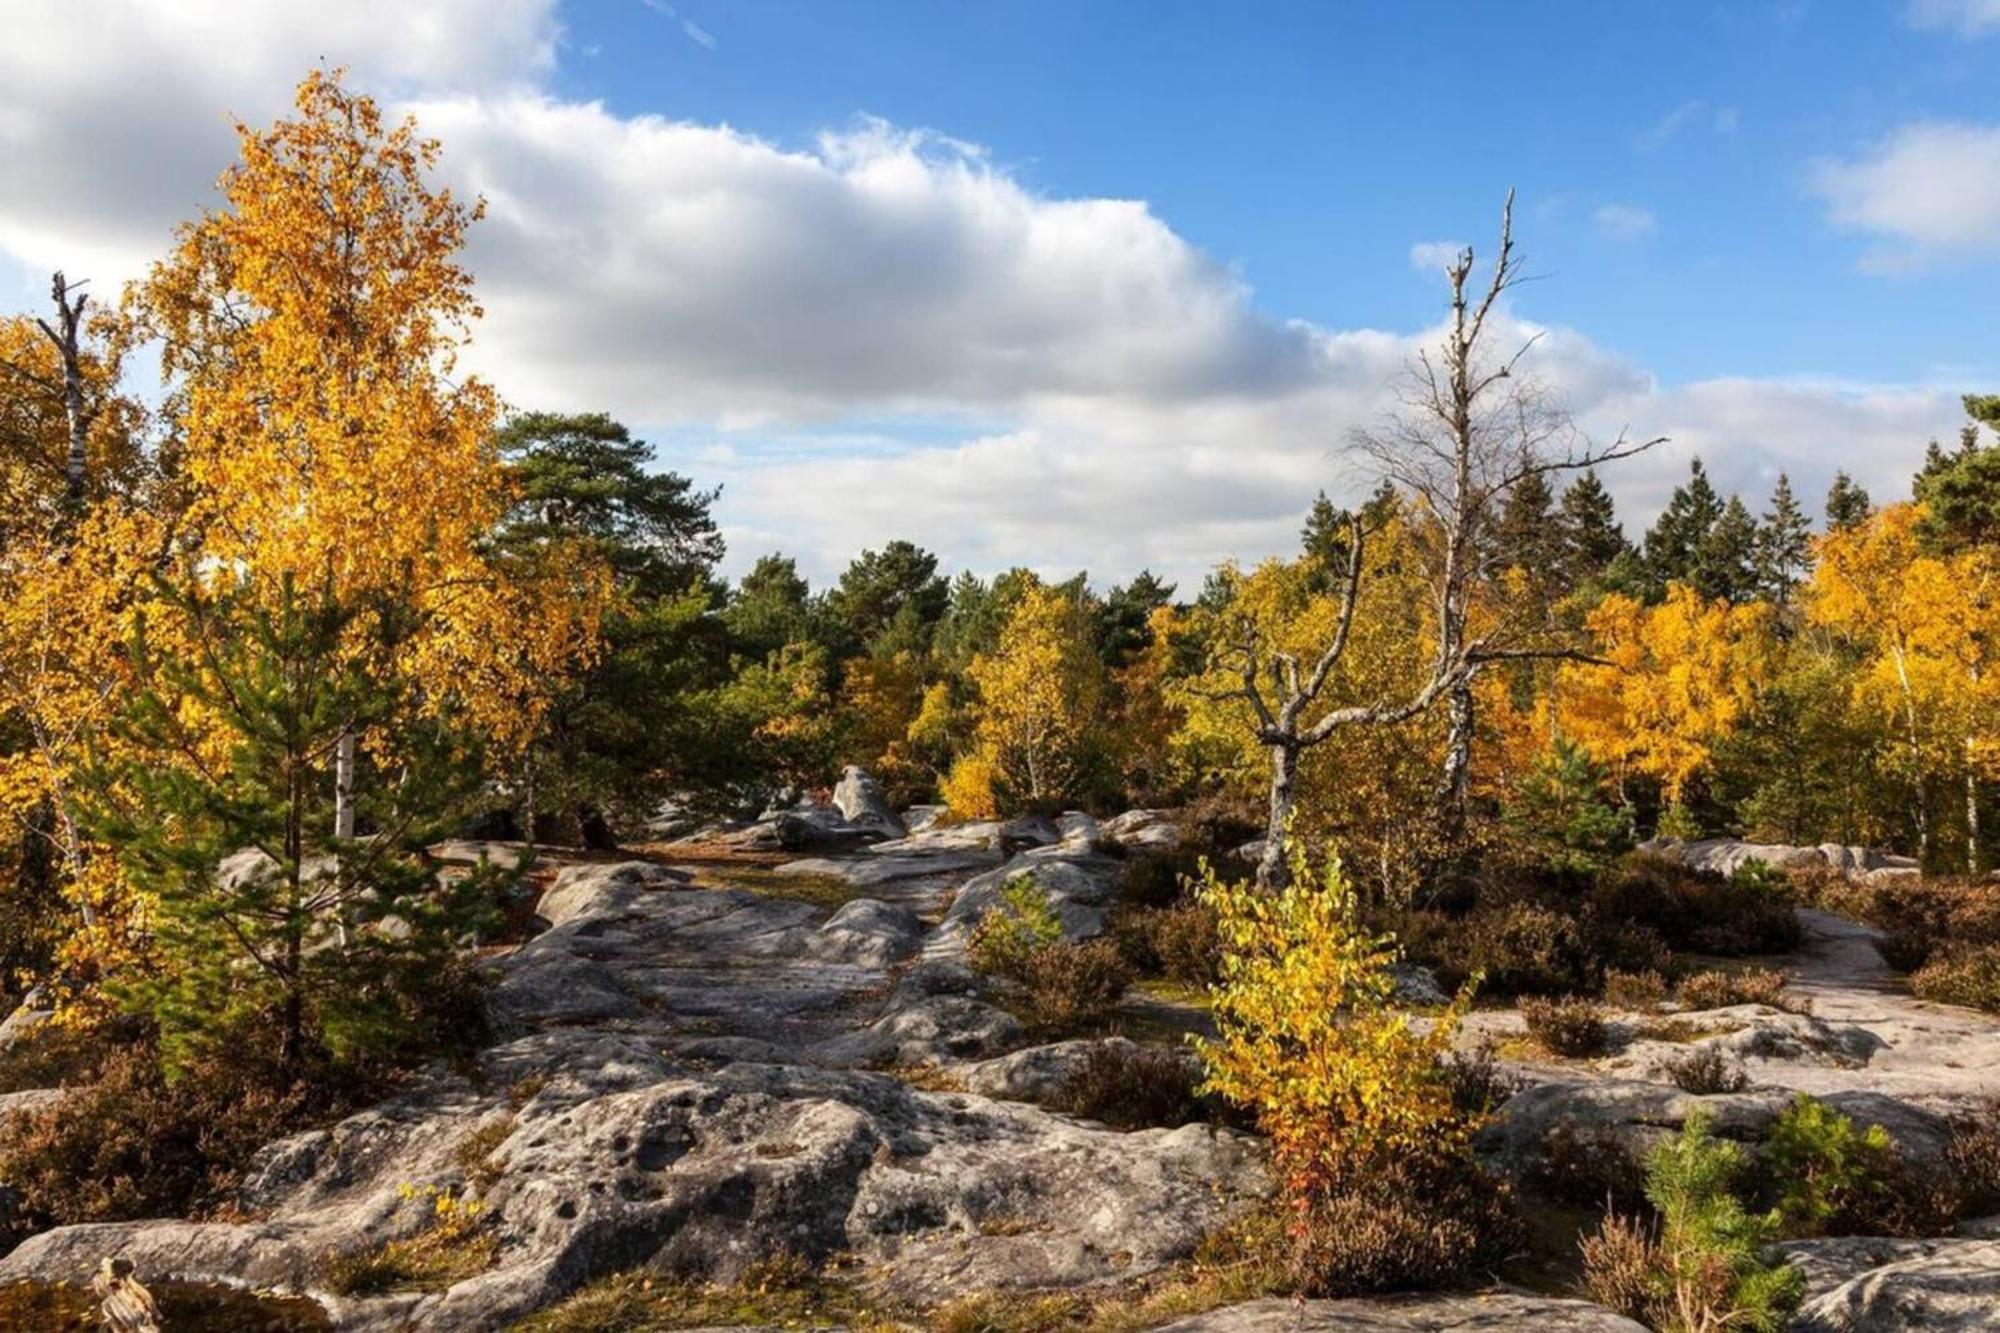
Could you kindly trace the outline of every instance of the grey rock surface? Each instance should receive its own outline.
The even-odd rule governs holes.
[[[906,836],[908,829],[889,803],[886,795],[875,779],[859,766],[848,765],[832,794],[833,804],[842,816],[852,825],[886,839],[894,839]]]
[[[1362,1299],[1301,1301],[1268,1299],[1225,1307],[1162,1326],[1156,1333],[1474,1333],[1532,1330],[1542,1333],[1646,1333],[1643,1325],[1588,1302],[1507,1291],[1469,1293],[1433,1293]]]
[[[475,1077],[439,1071],[407,1093],[329,1127],[273,1143],[257,1157],[241,1194],[250,1222],[158,1221],[60,1228],[30,1238],[0,1261],[0,1278],[81,1279],[107,1256],[132,1258],[142,1280],[170,1276],[310,1291],[328,1257],[362,1252],[424,1226],[426,1207],[407,1187],[447,1189],[476,1195],[499,1243],[494,1268],[440,1292],[323,1300],[341,1329],[498,1329],[598,1276],[637,1266],[726,1280],[768,1254],[853,1255],[878,1292],[922,1304],[978,1290],[1098,1284],[1140,1275],[1188,1255],[1206,1233],[1265,1192],[1261,1147],[1250,1137],[1201,1125],[1124,1134],[985,1095],[922,1092],[871,1066],[989,1059],[1021,1043],[1019,1022],[985,1000],[985,980],[950,959],[908,963],[926,929],[909,907],[862,898],[835,910],[739,890],[690,888],[684,875],[642,862],[567,867],[537,904],[548,929],[493,963],[492,1003],[507,1038],[481,1055]]]
[[[1810,1294],[1793,1321],[1793,1330],[1829,1333],[1968,1333],[2000,1329],[2000,1240],[1960,1240],[1908,1242],[1909,1249],[1898,1257],[1892,1250],[1882,1255],[1890,1261],[1863,1270],[1826,1291]]]

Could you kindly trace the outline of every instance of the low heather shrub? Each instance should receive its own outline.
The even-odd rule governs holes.
[[[1062,1082],[1048,1102],[1050,1109],[1095,1120],[1118,1129],[1179,1126],[1205,1119],[1209,1110],[1198,1090],[1200,1076],[1192,1061],[1180,1049],[1130,1043],[1103,1043],[1092,1050],[1081,1067]]]
[[[1669,1060],[1666,1067],[1669,1078],[1681,1090],[1697,1095],[1716,1095],[1741,1091],[1750,1085],[1748,1075],[1716,1046],[1700,1046]]]
[[[1607,1040],[1602,1007],[1592,1001],[1577,997],[1550,999],[1531,997],[1521,1000],[1520,1011],[1531,1036],[1552,1054],[1576,1059],[1602,1053]]]

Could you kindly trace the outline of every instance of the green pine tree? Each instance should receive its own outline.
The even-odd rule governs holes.
[[[1711,529],[1723,515],[1724,505],[1709,480],[1699,459],[1691,459],[1689,480],[1675,490],[1668,503],[1644,539],[1643,552],[1647,573],[1658,589],[1673,581],[1695,582]]]
[[[93,835],[115,849],[125,876],[151,899],[156,971],[120,983],[114,994],[133,1012],[157,1025],[168,1067],[223,1046],[262,1043],[280,1068],[297,1070],[317,1060],[368,1061],[476,1036],[466,1012],[441,1017],[434,1004],[450,990],[437,984],[484,918],[505,877],[490,866],[463,877],[443,877],[422,851],[464,816],[482,785],[464,725],[432,712],[390,665],[408,613],[398,605],[339,605],[324,590],[301,594],[288,579],[278,590],[242,585],[163,591],[193,642],[174,656],[156,650],[143,625],[131,645],[135,676],[144,682],[117,719],[118,755],[88,773],[86,816]],[[351,727],[369,759],[356,789],[357,838],[334,837],[332,759],[340,735]]]
[[[1757,582],[1763,595],[1780,606],[1788,605],[1797,586],[1810,569],[1810,522],[1796,501],[1787,476],[1781,472],[1774,487],[1769,508],[1763,517],[1757,532],[1756,555]]]
[[[1933,444],[1931,454],[1914,482],[1914,495],[1929,506],[1926,537],[1946,549],[2000,544],[2000,444],[1982,445],[1977,425],[1969,424],[1962,430],[1959,448],[1949,456]],[[1977,421],[2000,430],[2000,397],[1968,395],[1965,400],[1966,411]]]
[[[1563,493],[1557,518],[1562,547],[1563,574],[1569,586],[1576,587],[1605,575],[1617,559],[1631,548],[1617,519],[1612,497],[1593,469],[1584,471]]]
[[[1829,531],[1849,529],[1863,523],[1872,511],[1872,502],[1866,490],[1857,484],[1843,469],[1836,472],[1825,502],[1826,525]]]
[[[1755,599],[1759,585],[1758,568],[1759,532],[1757,523],[1737,496],[1732,495],[1696,549],[1691,581],[1704,596],[1739,603]]]
[[[1153,642],[1148,620],[1153,611],[1170,603],[1175,589],[1147,570],[1143,570],[1127,584],[1114,587],[1098,607],[1099,654],[1110,668],[1124,667]]]

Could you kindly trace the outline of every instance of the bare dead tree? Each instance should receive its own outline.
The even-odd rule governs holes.
[[[1433,598],[1435,645],[1419,683],[1405,696],[1333,707],[1321,701],[1346,651],[1364,580],[1367,531],[1360,517],[1352,518],[1335,631],[1309,669],[1290,654],[1267,651],[1249,631],[1223,650],[1240,686],[1225,693],[1247,700],[1271,765],[1267,833],[1256,881],[1268,891],[1283,887],[1289,878],[1286,842],[1300,757],[1347,727],[1400,724],[1446,700],[1451,712],[1440,798],[1444,819],[1462,821],[1474,720],[1472,684],[1482,667],[1500,661],[1584,656],[1576,647],[1552,640],[1544,626],[1497,618],[1474,629],[1471,615],[1492,527],[1509,492],[1531,477],[1588,468],[1636,454],[1662,441],[1631,442],[1622,434],[1608,446],[1592,446],[1548,388],[1520,371],[1540,335],[1529,337],[1504,358],[1487,354],[1491,319],[1502,296],[1525,279],[1511,230],[1512,191],[1503,208],[1498,252],[1483,287],[1474,283],[1475,255],[1467,246],[1447,269],[1452,308],[1441,349],[1421,351],[1398,397],[1398,409],[1378,428],[1357,432],[1354,443],[1419,510]]]
[[[53,274],[51,294],[56,307],[56,324],[37,317],[37,324],[56,349],[62,374],[62,391],[68,427],[65,499],[71,513],[81,508],[85,497],[87,481],[87,438],[97,412],[87,398],[81,343],[84,313],[89,297],[81,293],[81,283],[71,286],[60,269]]]

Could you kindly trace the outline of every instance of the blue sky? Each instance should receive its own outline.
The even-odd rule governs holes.
[[[1869,239],[1829,225],[1810,187],[1812,166],[1914,120],[1990,120],[1997,42],[1913,23],[1906,7],[1885,3],[1192,4],[1188,3],[785,3],[678,0],[673,16],[636,2],[573,6],[558,88],[627,113],[726,122],[782,143],[799,143],[862,112],[977,142],[1029,184],[1052,195],[1143,198],[1185,238],[1242,269],[1265,311],[1337,327],[1411,328],[1435,316],[1437,293],[1407,262],[1417,238],[1486,239],[1505,189],[1519,189],[1524,243],[1549,281],[1523,304],[1579,327],[1673,380],[1729,375],[1816,375],[1904,382],[1999,367],[1990,329],[2000,272],[1991,261],[1943,263],[1889,280],[1856,271]],[[1592,219],[1606,205],[1645,210],[1656,229],[1637,236],[1607,230]],[[678,19],[711,36],[712,48],[687,37]]]
[[[721,486],[731,570],[782,547],[823,579],[862,546],[906,535],[962,567],[1123,576],[1146,564],[1189,582],[1215,561],[1287,550],[1315,491],[1357,495],[1373,483],[1343,443],[1393,408],[1393,385],[1441,318],[1443,243],[1491,244],[1502,196],[1518,189],[1517,236],[1540,280],[1509,301],[1502,338],[1543,337],[1530,363],[1593,437],[1668,435],[1670,444],[1606,476],[1636,530],[1698,456],[1755,505],[1781,470],[1811,497],[1842,467],[1885,496],[1900,492],[1925,439],[1956,430],[1959,391],[2000,387],[1990,316],[2000,288],[2000,106],[1990,89],[2000,0],[1749,4],[932,3],[739,0],[0,0],[0,176],[0,290],[31,305],[58,263],[111,289],[156,254],[232,155],[229,117],[268,122],[308,67],[328,62],[442,139],[445,181],[490,205],[466,255],[488,312],[466,361],[520,407],[613,411],[661,447],[661,464]]]

